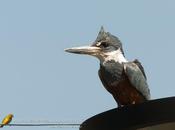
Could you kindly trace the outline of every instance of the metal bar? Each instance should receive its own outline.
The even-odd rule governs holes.
[[[41,123],[36,124],[34,123],[24,123],[26,124],[22,123],[17,123],[13,124],[7,124],[7,126],[63,126],[67,127],[65,126],[69,127],[73,126],[77,126],[77,127],[81,125],[81,124],[76,123],[78,124],[74,123],[49,123],[45,124]]]

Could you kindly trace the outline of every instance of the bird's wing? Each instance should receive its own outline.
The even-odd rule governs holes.
[[[150,99],[150,91],[145,77],[142,69],[140,69],[139,65],[136,64],[138,63],[132,62],[126,62],[128,63],[124,63],[124,69],[127,76],[133,86],[148,100]]]
[[[3,125],[5,125],[9,123],[10,121],[9,117],[8,116],[4,118],[2,122]]]
[[[145,78],[146,79],[147,79],[144,69],[141,63],[138,59],[135,59],[133,62],[137,65],[142,72]]]

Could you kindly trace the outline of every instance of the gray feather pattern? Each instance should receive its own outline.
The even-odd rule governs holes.
[[[129,63],[124,63],[124,68],[125,72],[129,79],[132,85],[148,100],[150,99],[150,91],[148,85],[146,81],[146,77],[145,79],[144,75],[138,66],[133,62],[127,62]]]
[[[142,72],[145,78],[147,79],[144,69],[142,65],[139,61],[138,59],[135,59],[133,62],[137,65]]]

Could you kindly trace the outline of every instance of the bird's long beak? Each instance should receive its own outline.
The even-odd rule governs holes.
[[[94,55],[97,55],[100,51],[101,49],[99,47],[91,46],[83,46],[81,47],[76,47],[65,49],[66,52],[80,54]]]

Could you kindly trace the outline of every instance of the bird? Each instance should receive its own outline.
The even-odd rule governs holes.
[[[9,124],[12,120],[13,116],[14,118],[13,114],[8,114],[2,121],[1,125],[0,126],[1,128],[5,125]]]
[[[119,108],[120,107],[127,106],[135,104],[139,104],[147,101],[150,100],[151,96],[149,87],[147,82],[147,78],[143,67],[141,63],[138,59],[136,59],[132,61],[128,61],[125,56],[122,45],[122,43],[119,39],[119,38],[113,35],[109,32],[106,32],[102,26],[95,41],[89,45],[88,46],[76,47],[69,48],[65,49],[65,51],[71,53],[88,55],[96,57],[100,62],[100,68],[98,72],[99,77],[103,85],[108,92],[112,95],[116,102]]]

